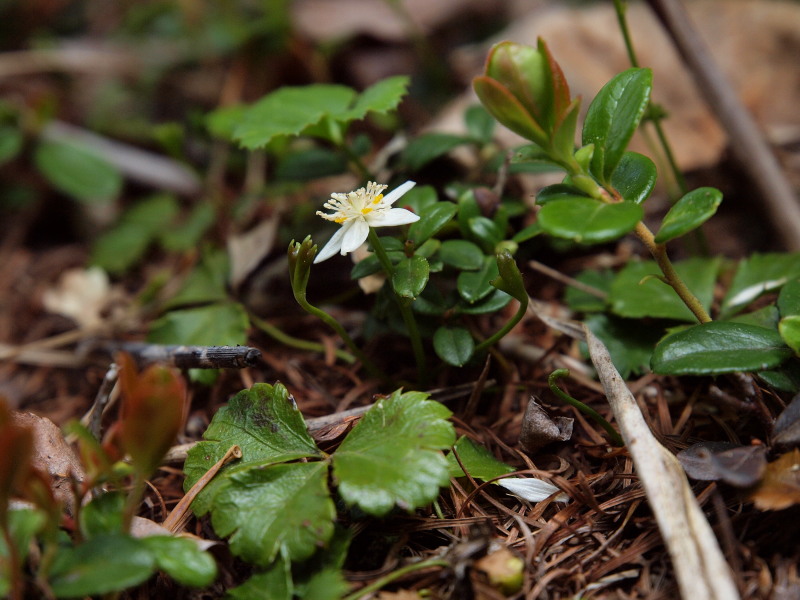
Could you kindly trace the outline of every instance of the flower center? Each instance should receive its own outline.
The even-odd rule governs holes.
[[[369,182],[366,188],[361,188],[355,191],[347,193],[335,193],[331,195],[331,199],[322,207],[334,212],[328,213],[317,211],[317,215],[339,224],[358,218],[364,218],[367,214],[385,207],[380,205],[384,197],[382,192],[387,186],[373,182]]]

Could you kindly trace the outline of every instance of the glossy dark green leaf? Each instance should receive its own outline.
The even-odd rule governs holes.
[[[787,347],[780,335],[772,330],[755,326],[732,322],[716,321],[693,326],[668,336],[657,345],[651,361],[652,370],[658,374],[679,375],[708,375],[741,371],[747,372],[763,370],[777,367],[792,355],[791,349]]]
[[[722,194],[719,190],[709,187],[703,187],[692,191],[683,196],[668,212],[663,219],[661,227],[655,237],[656,243],[665,243],[682,235],[698,227],[712,216],[713,216],[722,200]]]
[[[165,573],[182,585],[198,587],[209,586],[217,576],[217,567],[214,558],[207,552],[200,549],[195,541],[190,539],[163,535],[165,536],[150,536],[141,539],[154,556],[157,568]]]
[[[475,244],[466,240],[455,239],[453,240],[444,240],[439,251],[439,257],[444,263],[457,269],[467,271],[480,269],[483,264],[485,256],[480,248]]]
[[[463,271],[458,275],[457,282],[457,288],[460,295],[463,299],[469,303],[474,303],[480,301],[491,293],[495,288],[491,285],[491,281],[499,275],[496,261],[494,257],[485,256],[481,268],[477,271]]]
[[[102,156],[82,146],[62,141],[43,141],[35,149],[34,159],[37,167],[52,185],[60,191],[79,201],[89,203],[106,203],[117,197],[121,190],[123,181],[118,169],[105,160]]]
[[[428,282],[430,270],[428,261],[421,256],[415,255],[414,256],[402,259],[395,267],[392,279],[392,284],[395,291],[401,298],[415,299],[424,289]]]
[[[538,221],[513,234],[512,241],[519,244],[527,241],[536,237],[544,232]]]
[[[452,202],[437,202],[427,207],[420,213],[420,219],[412,224],[409,228],[408,237],[417,247],[438,233],[455,215],[458,207]]]
[[[611,176],[611,186],[617,190],[625,201],[641,204],[650,196],[655,185],[657,177],[657,170],[653,161],[646,156],[633,152],[625,152]]]
[[[356,280],[382,271],[382,266],[379,259],[373,253],[362,260],[355,264],[351,270],[351,278]]]
[[[562,200],[583,199],[588,197],[580,190],[572,185],[561,183],[547,186],[541,189],[536,196],[536,205],[543,206],[552,201],[557,200]]]
[[[583,321],[594,335],[606,345],[614,365],[622,377],[626,379],[632,374],[639,375],[648,371],[653,350],[664,332],[659,327],[643,327],[641,321],[621,318],[602,313],[588,315]]]
[[[727,318],[740,310],[764,293],[778,289],[791,280],[800,277],[800,253],[770,253],[764,254],[754,253],[748,258],[741,261],[729,288],[722,302],[721,313],[721,318]]]
[[[595,148],[591,166],[592,174],[603,182],[608,181],[621,159],[633,134],[637,128],[647,106],[652,86],[652,73],[649,69],[631,68],[615,76],[599,92],[590,105],[584,122],[582,140],[583,145],[594,144]]]
[[[484,446],[477,444],[466,436],[460,436],[452,450],[447,456],[451,477],[465,477],[464,472],[454,454],[458,453],[458,458],[466,470],[473,478],[485,481],[513,472],[515,469],[494,457]]]
[[[479,302],[471,303],[461,300],[456,307],[456,311],[460,314],[483,314],[494,313],[508,305],[512,298],[509,294],[499,289],[495,289]]]
[[[462,366],[468,362],[474,351],[474,341],[470,333],[465,329],[460,327],[442,326],[435,331],[433,338],[433,344],[436,354],[446,363],[455,366]]]
[[[545,205],[538,214],[539,221],[546,233],[558,237],[567,238],[580,243],[602,243],[616,239],[632,230],[642,218],[643,214],[641,206],[631,202],[608,204],[589,198],[568,199],[554,200]]]
[[[617,315],[630,318],[654,317],[695,322],[696,318],[671,287],[657,278],[648,276],[662,274],[654,261],[629,262],[617,275],[611,287],[609,298],[612,311]],[[681,278],[707,311],[710,307],[713,297],[714,286],[720,266],[720,259],[695,258],[674,263],[675,268]]]
[[[436,190],[431,186],[419,186],[419,184],[404,194],[401,198],[395,205],[395,207],[409,209],[420,216],[424,211],[438,202],[438,198]]]
[[[415,254],[423,257],[429,259],[438,252],[441,247],[441,242],[437,239],[429,239],[415,249]],[[433,268],[431,268],[431,272],[435,272]]]
[[[452,414],[443,404],[428,399],[427,393],[397,391],[390,396],[379,399],[347,436],[333,456],[333,472],[341,497],[349,504],[355,504],[370,515],[381,516],[397,506],[409,511],[435,500],[441,486],[449,482],[447,463],[440,451],[454,444],[455,436],[453,425],[447,420]]]
[[[434,132],[421,135],[410,142],[403,152],[403,160],[411,171],[417,171],[430,162],[446,154],[455,148],[462,145],[470,143],[470,139],[463,136],[451,134]]]
[[[56,597],[65,598],[98,595],[126,589],[145,582],[155,570],[156,562],[152,553],[142,541],[121,533],[119,534],[97,536],[74,548],[61,548],[55,557],[49,573],[49,584]]]
[[[781,290],[777,302],[777,307],[781,316],[786,317],[800,314],[800,279],[794,279],[786,283]]]
[[[491,251],[499,242],[503,240],[504,234],[503,230],[491,219],[481,216],[477,216],[469,219],[468,225],[471,236],[486,250]]]

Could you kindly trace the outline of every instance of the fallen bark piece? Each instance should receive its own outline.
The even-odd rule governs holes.
[[[700,508],[677,459],[657,441],[648,427],[632,394],[617,371],[605,346],[584,325],[584,332],[590,355],[604,389],[637,472],[673,563],[682,598],[686,600],[731,600],[740,598],[731,573],[709,524]]]

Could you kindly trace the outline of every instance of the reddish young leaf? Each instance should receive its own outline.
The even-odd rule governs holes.
[[[543,39],[538,38],[538,51],[545,57],[551,80],[553,99],[553,113],[556,121],[563,120],[564,112],[569,108],[571,103],[569,87],[563,72],[560,67],[553,57]]]
[[[176,370],[154,365],[139,374],[132,358],[125,353],[118,355],[117,362],[121,365],[120,381],[122,397],[122,411],[120,427],[120,436],[124,450],[130,455],[134,469],[142,476],[147,477],[156,469],[183,425],[185,413],[186,388],[183,380]]]

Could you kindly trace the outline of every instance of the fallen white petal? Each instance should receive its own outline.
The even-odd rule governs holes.
[[[530,502],[539,502],[560,491],[559,488],[548,482],[539,479],[531,478],[526,478],[508,477],[495,482],[513,494]],[[556,501],[565,502],[570,498],[563,492],[554,498]]]

